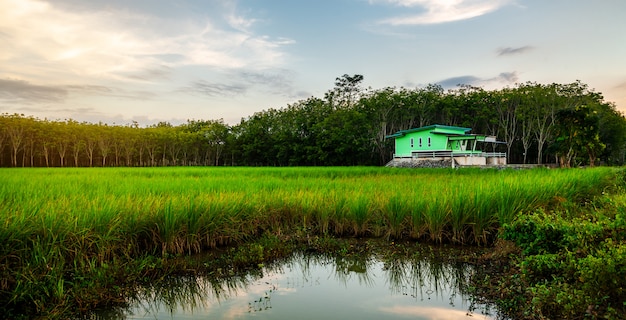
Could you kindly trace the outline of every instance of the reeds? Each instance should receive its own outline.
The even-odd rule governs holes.
[[[486,244],[496,235],[499,226],[511,222],[517,214],[563,200],[580,201],[599,193],[612,182],[616,169],[600,168],[581,170],[427,170],[376,168],[128,168],[0,169],[0,279],[0,295],[3,302],[31,301],[62,300],[68,289],[68,275],[85,274],[105,269],[113,261],[129,261],[138,257],[193,254],[223,245],[241,243],[267,232],[275,233],[304,232],[309,235],[362,236],[405,238],[462,244]]]

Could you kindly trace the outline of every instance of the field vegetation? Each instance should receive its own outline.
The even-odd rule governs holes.
[[[565,201],[550,210],[543,208],[527,214],[518,215],[513,222],[502,227],[499,241],[508,245],[498,245],[492,254],[502,252],[498,247],[507,248],[508,254],[502,255],[504,259],[495,259],[479,263],[485,267],[482,274],[474,278],[479,292],[498,304],[501,309],[515,319],[626,319],[626,193],[621,189],[613,193],[608,192],[592,201],[574,204]]]
[[[356,167],[243,168],[239,167],[172,167],[166,168],[61,168],[5,169],[0,171],[0,214],[0,299],[3,311],[9,315],[59,315],[71,310],[83,311],[123,302],[135,283],[155,280],[188,267],[178,258],[204,252],[239,247],[243,250],[228,263],[233,264],[239,259],[260,262],[280,254],[274,251],[281,246],[289,247],[296,241],[313,247],[337,237],[370,237],[397,240],[490,246],[504,227],[505,235],[525,246],[521,236],[539,232],[540,228],[520,230],[520,218],[537,211],[570,204],[583,204],[604,193],[615,189],[617,168],[508,170],[454,169],[427,170]],[[550,222],[534,219],[539,226]]]

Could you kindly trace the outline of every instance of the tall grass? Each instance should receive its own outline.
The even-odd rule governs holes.
[[[11,304],[29,302],[32,307],[43,313],[52,299],[60,306],[67,306],[67,292],[77,285],[111,285],[115,278],[99,277],[114,263],[125,263],[141,257],[192,254],[224,245],[241,243],[267,232],[278,234],[293,232],[342,236],[381,236],[463,244],[487,244],[501,225],[509,223],[518,214],[563,201],[583,201],[611,185],[616,170],[609,168],[578,170],[429,170],[374,168],[186,168],[130,168],[0,169],[0,301]]]

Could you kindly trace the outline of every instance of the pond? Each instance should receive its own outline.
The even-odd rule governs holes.
[[[138,288],[137,295],[126,310],[98,314],[97,319],[383,319],[497,319],[497,311],[488,305],[476,304],[466,292],[470,275],[474,272],[473,266],[466,264],[437,263],[423,259],[388,259],[384,262],[374,256],[362,257],[338,257],[319,255],[295,254],[289,258],[269,265],[264,265],[243,275],[233,275],[225,279],[216,279],[210,276],[186,276],[174,277],[156,286]]]

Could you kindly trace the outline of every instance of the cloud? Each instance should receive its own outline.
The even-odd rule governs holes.
[[[497,50],[498,56],[521,54],[532,50],[534,47],[526,45],[527,46],[517,47],[518,48],[509,47],[501,48]]]
[[[244,95],[252,90],[263,91],[268,92],[272,94],[292,97],[294,89],[292,84],[293,72],[283,69],[271,69],[269,70],[244,70],[233,72],[226,72],[220,77],[229,80],[225,81],[214,81],[198,80],[185,87],[181,88],[176,91],[186,93],[197,94],[214,97],[222,96],[223,97],[230,97],[240,95]]]
[[[271,67],[283,65],[286,55],[281,51],[283,46],[291,44],[292,40],[255,34],[250,30],[256,21],[230,12],[222,17],[188,19],[184,20],[119,9],[115,9],[113,5],[91,10],[70,11],[69,6],[55,6],[53,2],[46,2],[38,0],[3,0],[0,4],[0,45],[3,49],[0,53],[0,64],[7,76],[23,78],[27,75],[49,75],[49,83],[78,76],[92,79],[114,79],[120,81],[129,81],[152,78],[145,72],[185,66],[202,66],[231,69],[259,66]]]
[[[146,125],[155,124],[162,121],[168,122],[177,125],[187,122],[185,118],[179,118],[151,117],[142,115],[140,116],[135,115],[131,116],[114,113],[103,112],[98,109],[89,107],[64,107],[58,108],[47,106],[43,107],[29,106],[23,106],[16,109],[11,109],[13,113],[24,114],[37,114],[48,119],[54,120],[71,119],[81,122],[95,123],[120,124],[130,124],[135,121],[142,125]],[[2,105],[0,105],[0,111],[2,111]]]
[[[97,85],[65,85],[60,88],[63,88],[73,92],[85,94],[95,94],[99,95],[102,94],[109,95],[114,94],[115,90],[109,87]]]
[[[469,316],[478,316],[484,319],[488,317],[470,313],[467,311],[458,310],[442,307],[413,306],[408,306],[398,305],[399,306],[383,307],[379,307],[379,310],[385,313],[406,317],[436,319],[446,320],[467,318]]]
[[[465,75],[467,76],[461,76],[449,78],[438,82],[436,83],[440,85],[444,88],[453,88],[457,86],[465,84],[466,85],[478,85],[482,80],[479,78],[475,76]]]
[[[626,90],[626,82],[623,82],[613,87],[613,89]]]
[[[423,12],[416,13],[411,15],[399,16],[386,19],[379,21],[380,24],[385,24],[394,26],[413,25],[423,25],[444,23],[469,19],[484,15],[497,10],[513,1],[509,0],[371,0],[371,2],[381,2],[412,9],[416,7],[421,8]]]
[[[6,79],[0,79],[0,101],[18,102],[27,104],[40,103],[61,103],[73,96],[85,95],[96,96],[102,96],[132,99],[139,99],[143,100],[152,98],[156,95],[150,91],[124,90],[117,88],[98,85],[41,85],[22,80]]]
[[[442,86],[443,88],[448,89],[454,88],[460,85],[485,86],[495,86],[505,84],[512,84],[516,83],[519,79],[518,73],[514,71],[512,72],[503,72],[498,75],[494,77],[488,78],[481,78],[476,76],[470,75],[461,76],[448,78],[443,80],[436,83]]]
[[[81,95],[102,96],[119,98],[139,100],[144,100],[151,99],[157,96],[154,92],[143,90],[132,90],[96,85],[64,85],[60,88],[67,89],[71,96],[76,95]]]
[[[238,74],[239,78],[246,82],[259,87],[265,88],[265,90],[273,94],[277,94],[287,96],[291,96],[294,89],[292,84],[294,75],[291,71],[283,69],[277,69],[279,70],[243,71]]]
[[[85,114],[94,113],[99,113],[95,109],[82,107],[76,108],[58,108],[40,107],[28,106],[26,107],[22,107],[21,110],[34,113],[60,113],[58,114],[73,113]]]
[[[142,70],[130,72],[119,72],[119,75],[123,76],[129,79],[141,81],[146,82],[150,82],[158,80],[165,80],[169,78],[173,71],[171,67],[163,66],[158,66]]]
[[[518,81],[519,79],[517,72],[502,72],[504,73],[500,73],[499,76],[494,79],[497,81],[498,81],[506,83],[514,83]]]
[[[234,96],[244,94],[248,90],[248,86],[243,85],[239,84],[226,84],[213,82],[209,82],[202,80],[192,82],[189,86],[180,89],[177,91],[208,96],[212,97],[223,96]]]
[[[68,90],[60,87],[52,86],[35,85],[23,80],[0,79],[0,99],[11,101],[36,102],[59,102],[65,100],[68,94]]]

